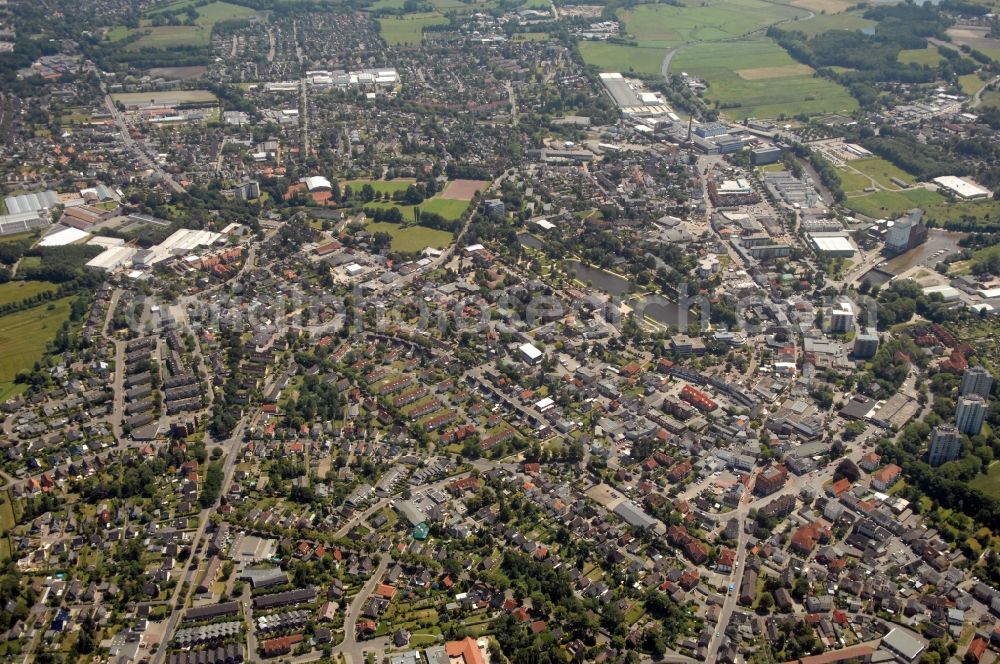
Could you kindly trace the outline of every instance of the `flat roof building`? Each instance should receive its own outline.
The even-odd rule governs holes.
[[[943,176],[932,179],[934,182],[947,191],[964,200],[973,200],[987,198],[993,193],[990,190],[965,179],[954,176]]]
[[[855,254],[855,250],[845,233],[839,232],[814,232],[807,235],[810,245],[816,253],[836,257],[851,257]]]
[[[882,644],[890,650],[900,656],[906,661],[914,661],[923,651],[925,647],[921,642],[899,627],[893,629],[883,637]]]
[[[535,364],[541,359],[543,355],[542,351],[530,343],[525,343],[518,347],[518,352],[524,361],[530,364]]]

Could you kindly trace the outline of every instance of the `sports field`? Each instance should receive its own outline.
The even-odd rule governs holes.
[[[153,77],[163,77],[169,79],[175,79],[186,80],[198,78],[203,76],[207,73],[208,68],[204,66],[183,66],[181,67],[167,67],[153,68],[149,70],[149,75]]]
[[[515,33],[513,36],[513,42],[523,41],[540,42],[547,41],[550,37],[549,33],[545,32],[526,32],[524,33]]]
[[[391,246],[393,250],[402,252],[415,253],[429,247],[443,249],[452,243],[453,239],[452,233],[420,226],[404,226],[400,224],[381,222],[374,222],[367,225],[367,230],[373,233],[384,232],[392,236]]]
[[[72,297],[66,297],[34,308],[0,317],[0,401],[4,401],[10,395],[15,394],[18,388],[13,384],[13,380],[19,371],[30,370],[36,361],[42,358],[48,343],[53,340],[60,326],[69,316]]]
[[[355,194],[360,191],[365,184],[370,184],[375,191],[381,194],[386,193],[392,194],[398,192],[403,192],[411,185],[415,184],[417,180],[410,178],[401,178],[390,180],[370,180],[366,179],[350,180],[338,183],[342,190],[349,185]]]
[[[851,112],[857,108],[857,103],[845,88],[830,80],[814,76],[810,68],[804,69],[773,41],[765,39],[717,44],[700,44],[682,49],[671,62],[671,72],[683,71],[707,80],[710,87],[703,96],[711,104],[717,103],[722,113],[733,119],[739,120],[749,117],[773,118],[782,115],[790,117],[800,114],[808,115],[833,112]]]
[[[363,204],[359,207],[390,209],[394,207],[399,208],[407,222],[413,219],[413,209],[417,207],[423,212],[429,212],[438,214],[450,221],[457,220],[469,206],[468,201],[447,199],[436,196],[425,200],[417,206],[404,205],[394,201],[382,202],[372,202]]]
[[[56,285],[50,282],[40,281],[12,281],[0,285],[0,306],[18,302],[43,292],[50,292],[56,290]]]
[[[602,71],[656,75],[660,73],[666,49],[651,47],[638,47],[601,42],[587,41],[579,43],[579,50],[585,62],[596,67]]]
[[[204,103],[217,101],[217,97],[208,90],[178,90],[176,91],[138,92],[130,93],[115,93],[111,95],[113,99],[127,105],[132,104],[141,104],[151,102],[159,104]]]
[[[464,201],[471,201],[477,192],[481,191],[491,184],[487,181],[464,179],[457,179],[448,182],[440,196],[444,199]]]
[[[440,25],[448,23],[448,19],[435,12],[430,13],[412,14],[396,17],[378,18],[381,35],[388,45],[417,44],[422,41],[424,27],[434,25]]]

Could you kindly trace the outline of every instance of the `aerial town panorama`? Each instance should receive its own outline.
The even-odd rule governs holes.
[[[993,664],[1000,654],[1000,0],[386,0],[0,0],[0,662],[15,664],[654,664]]]

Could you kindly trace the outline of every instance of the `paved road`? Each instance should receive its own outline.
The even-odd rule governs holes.
[[[982,95],[990,86],[1000,82],[1000,75],[992,79],[988,82],[983,85],[975,94],[972,103],[970,104],[970,108],[976,108],[981,104],[982,100]]]
[[[184,188],[168,173],[159,166],[131,136],[124,118],[110,94],[106,95],[106,104],[117,126],[123,142],[127,149],[137,158],[161,176],[165,184],[176,193],[185,193]]]
[[[358,593],[354,597],[346,611],[344,623],[344,639],[342,643],[335,647],[333,651],[344,653],[359,662],[362,662],[362,651],[373,648],[372,642],[358,642],[356,638],[357,622],[366,602],[381,581],[392,560],[390,556],[383,554],[378,566],[369,579]]]
[[[173,608],[179,603],[185,606],[195,586],[195,576],[198,572],[197,566],[192,570],[189,565],[181,574],[174,592],[170,599],[171,613],[163,633],[165,642],[171,638],[184,611]],[[248,424],[247,419],[242,419],[229,440],[221,443],[225,449],[226,456],[223,467],[224,478],[221,487],[220,495],[225,495],[230,486],[238,459],[244,432]],[[210,517],[218,507],[214,505],[201,511],[199,515],[199,526],[191,542],[192,555],[198,551],[202,543]],[[151,659],[151,664],[163,664],[167,650],[162,643],[157,652]],[[188,586],[182,596],[181,591],[186,582]]]
[[[300,121],[303,145],[303,158],[308,158],[310,151],[309,120],[309,102],[307,88],[307,80],[304,76],[300,81],[300,86],[302,102],[302,107]]]

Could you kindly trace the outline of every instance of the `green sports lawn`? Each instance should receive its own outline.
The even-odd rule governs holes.
[[[359,204],[360,208],[373,208],[390,209],[394,207],[399,208],[406,220],[410,222],[413,218],[413,210],[416,206],[423,212],[429,212],[438,214],[450,221],[458,220],[469,206],[469,201],[446,199],[436,196],[425,200],[417,206],[404,205],[394,201],[384,201]]]
[[[34,308],[0,317],[0,402],[20,389],[12,381],[20,371],[31,369],[35,362],[41,359],[45,352],[48,343],[53,340],[60,326],[69,316],[72,297],[66,297]]]
[[[420,226],[407,226],[385,222],[374,222],[367,225],[367,230],[373,233],[384,232],[392,236],[392,250],[410,253],[417,253],[428,247],[443,249],[451,244],[453,240],[453,234],[449,232]]]
[[[349,185],[354,193],[358,193],[365,184],[370,184],[376,192],[393,194],[393,193],[405,191],[411,185],[416,183],[416,179],[405,178],[390,180],[379,180],[361,179],[345,181],[338,183],[342,190]]]
[[[834,82],[814,75],[811,70],[793,60],[783,49],[769,38],[750,41],[730,42],[722,44],[701,44],[682,49],[671,62],[671,71],[683,71],[706,80],[710,86],[703,97],[710,103],[718,103],[721,112],[733,119],[739,120],[749,117],[773,118],[780,116],[790,117],[800,114],[809,115],[834,112],[850,113],[857,108],[857,102],[846,89]]]

